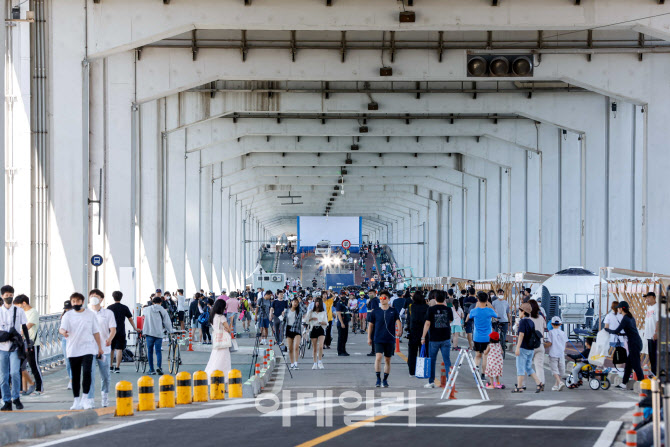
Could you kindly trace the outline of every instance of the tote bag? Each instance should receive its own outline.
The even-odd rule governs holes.
[[[426,352],[425,345],[422,345],[419,357],[417,358],[416,363],[415,374],[416,378],[425,379],[430,378],[431,361],[430,357],[426,357]]]
[[[226,330],[217,331],[214,335],[213,344],[213,349],[222,349],[231,348],[232,344],[231,336]]]

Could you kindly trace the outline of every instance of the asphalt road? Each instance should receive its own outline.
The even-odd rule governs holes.
[[[110,447],[126,442],[136,445],[182,446],[187,445],[260,445],[270,441],[272,446],[318,445],[349,446],[355,443],[378,446],[410,444],[417,440],[426,443],[462,442],[473,445],[518,446],[520,442],[530,446],[590,446],[617,433],[621,420],[627,420],[636,401],[634,392],[621,390],[593,391],[586,387],[558,392],[512,394],[509,387],[513,384],[514,359],[509,355],[505,362],[504,381],[508,389],[489,391],[490,401],[482,401],[470,375],[465,370],[459,375],[456,400],[440,400],[441,389],[424,389],[426,382],[409,376],[402,356],[394,355],[388,389],[375,388],[372,358],[365,355],[368,351],[364,335],[350,335],[348,347],[351,357],[338,357],[333,349],[326,351],[323,370],[312,370],[308,356],[300,362],[300,369],[289,374],[285,368],[276,373],[275,381],[267,386],[274,396],[257,402],[252,399],[231,399],[141,413],[129,418],[107,418],[98,426],[26,444],[33,445],[54,445]]]

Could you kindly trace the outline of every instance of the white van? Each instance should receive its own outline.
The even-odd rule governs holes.
[[[326,240],[321,240],[323,241],[318,242],[315,249],[315,256],[330,256],[331,254],[331,245],[330,241]]]

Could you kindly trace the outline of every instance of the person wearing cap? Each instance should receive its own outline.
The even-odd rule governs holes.
[[[61,347],[63,356],[65,360],[66,370],[69,378],[69,382],[67,387],[68,391],[72,389],[72,372],[70,363],[66,353],[67,343],[67,339],[61,333],[59,335],[61,342]],[[73,310],[73,308],[70,300],[65,300],[64,303],[63,311],[60,317],[61,321],[66,312]]]
[[[642,380],[644,376],[641,365],[640,358],[642,347],[642,340],[638,332],[635,319],[631,313],[629,305],[626,301],[619,302],[619,313],[623,315],[622,321],[616,329],[604,329],[611,334],[625,335],[628,339],[628,356],[625,365],[623,379],[621,384],[617,385],[617,388],[627,389],[627,384],[630,378],[631,371],[634,371],[638,380]]]
[[[652,291],[644,295],[647,305],[647,309],[645,318],[644,335],[647,342],[648,352],[651,370],[654,375],[658,375],[657,366],[657,350],[658,330],[659,320],[657,311],[656,294]]]
[[[553,316],[551,322],[552,330],[548,332],[548,342],[545,343],[545,347],[548,351],[549,361],[551,370],[556,382],[555,386],[551,388],[554,391],[560,391],[565,387],[565,383],[561,379],[565,374],[565,349],[568,338],[564,331],[561,329],[562,321],[559,316]]]
[[[535,330],[534,322],[529,318],[532,311],[531,304],[524,303],[519,306],[520,318],[518,328],[518,338],[515,353],[516,357],[517,379],[513,393],[520,393],[524,391],[524,380],[527,375],[531,377],[536,383],[536,393],[542,392],[544,385],[540,381],[533,368],[533,363],[534,349],[530,344],[531,335]]]

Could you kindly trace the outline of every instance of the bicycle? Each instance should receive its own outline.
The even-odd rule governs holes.
[[[183,334],[186,331],[176,331],[169,334],[168,359],[169,372],[172,374],[177,374],[179,367],[182,363],[180,354],[179,343],[179,335]]]
[[[304,325],[303,324],[303,329],[302,333],[301,342],[299,348],[299,357],[304,358],[306,352],[310,350],[311,348],[311,340],[309,336],[309,330],[308,326]]]
[[[129,330],[128,335],[137,335],[137,340],[135,345],[134,360],[136,372],[139,372],[141,367],[143,373],[146,371],[146,367],[148,363],[148,357],[146,341],[144,336],[141,331],[135,332],[130,332]]]

